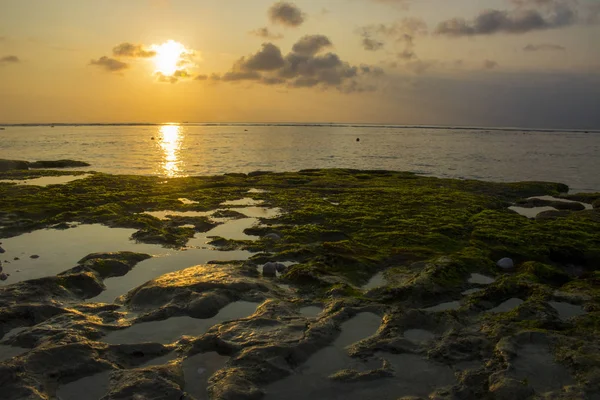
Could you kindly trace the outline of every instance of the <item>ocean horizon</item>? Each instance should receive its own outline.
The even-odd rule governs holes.
[[[600,155],[600,136],[596,132],[553,130],[528,130],[513,128],[422,127],[393,125],[313,124],[197,123],[172,124],[74,124],[16,125],[0,131],[0,158],[34,160],[74,159],[91,163],[88,169],[106,173],[172,177],[252,172],[258,170],[282,172],[319,168],[383,169],[411,172],[443,178],[472,179],[501,182],[522,181],[549,181],[565,183],[575,192],[600,191],[600,180],[595,167]]]

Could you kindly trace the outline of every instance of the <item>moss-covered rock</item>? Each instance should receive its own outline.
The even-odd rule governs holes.
[[[86,162],[74,160],[66,159],[62,159],[60,160],[52,160],[29,162],[29,168],[40,168],[38,169],[47,168],[65,168],[86,167],[91,165]]]

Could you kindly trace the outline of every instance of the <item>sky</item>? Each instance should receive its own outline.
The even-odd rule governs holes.
[[[600,129],[600,0],[300,0],[279,2],[271,0],[54,0],[0,0],[0,123],[187,122],[317,122],[587,129]]]

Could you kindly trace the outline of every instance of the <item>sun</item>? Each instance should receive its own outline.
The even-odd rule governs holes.
[[[183,57],[192,53],[182,44],[172,40],[170,40],[160,45],[152,45],[151,48],[156,54],[153,60],[155,64],[156,70],[155,72],[163,74],[165,76],[172,76],[177,71],[181,69],[188,61]]]

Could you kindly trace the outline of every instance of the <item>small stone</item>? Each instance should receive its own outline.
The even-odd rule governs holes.
[[[271,262],[267,262],[263,267],[263,276],[275,277],[276,276],[277,268],[276,263]]]
[[[287,268],[286,265],[285,265],[281,263],[275,263],[276,271],[280,273],[284,273]]]
[[[19,257],[14,257],[14,259],[12,260],[16,261],[20,260]]]
[[[512,259],[510,258],[502,258],[497,262],[497,266],[500,268],[505,269],[510,269],[514,268],[514,263]]]
[[[37,255],[33,254],[35,255],[31,255],[30,258],[33,259],[37,259],[41,256]]]
[[[281,240],[281,236],[275,233],[270,233],[266,235],[265,234],[264,238],[270,240],[277,241]]]
[[[5,253],[5,251],[1,246],[0,249],[0,254]]]
[[[0,280],[3,281],[7,280],[8,279],[8,275],[4,273],[0,273]]]

